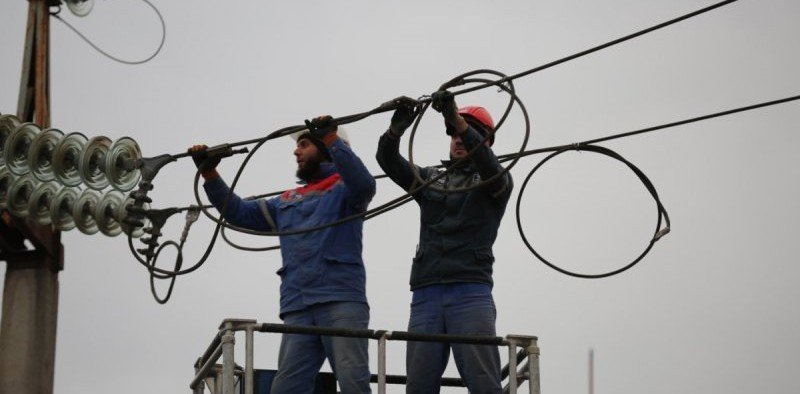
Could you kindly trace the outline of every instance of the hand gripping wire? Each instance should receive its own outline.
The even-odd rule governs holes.
[[[509,106],[498,125],[504,121],[514,101],[518,103],[526,117],[526,123],[529,122],[521,102],[513,91],[512,80],[540,71],[631,39],[734,2],[737,0],[728,0],[663,23],[590,49],[520,73],[495,80],[468,78],[484,70],[478,70],[455,78],[449,82],[454,86],[469,83],[479,83],[478,86],[453,92],[458,95],[493,86],[497,86],[500,90],[504,90],[512,96]],[[410,201],[412,194],[433,184],[438,178],[434,178],[420,185],[409,193],[367,212],[314,228],[299,229],[288,232],[256,232],[231,226],[209,214],[203,206],[199,207],[206,215],[217,223],[212,239],[202,258],[192,267],[182,270],[178,267],[172,271],[162,270],[154,266],[147,268],[158,274],[170,276],[188,273],[198,268],[206,260],[220,229],[227,227],[241,232],[262,235],[286,235],[318,230],[325,227],[335,226],[345,221],[362,217],[369,219]],[[275,131],[266,137],[229,145],[234,146],[257,143],[257,145],[244,161],[231,187],[231,195],[244,167],[257,148],[267,140],[284,136],[303,129],[303,126],[293,126]],[[345,124],[354,122],[375,114],[393,110],[400,104],[400,100],[396,99],[387,102],[373,110],[362,113],[334,119],[337,124]],[[503,172],[507,172],[520,158],[533,154],[556,150],[561,147],[547,148],[525,151],[525,144],[519,152],[499,157],[503,161],[513,161]],[[650,245],[669,231],[669,221],[665,211],[662,212],[668,226],[657,231]],[[424,110],[430,102],[430,98],[423,97],[415,103],[419,109]],[[143,195],[152,188],[152,184],[144,180],[139,189],[144,189]],[[199,204],[198,184],[199,173],[195,178],[195,196]],[[531,127],[527,124],[525,143],[526,144]],[[149,267],[149,264],[135,255],[138,260]],[[155,252],[151,251],[148,260],[155,256]],[[574,145],[573,148],[581,148],[581,145]],[[415,129],[419,122],[418,117],[415,124]],[[661,213],[659,215],[659,227],[661,220]],[[446,172],[439,174],[444,177]],[[612,136],[605,139],[616,138]],[[411,159],[411,146],[409,155]]]

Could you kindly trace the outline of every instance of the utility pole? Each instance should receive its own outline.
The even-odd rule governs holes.
[[[0,323],[0,393],[30,394],[53,393],[58,301],[59,289],[58,274],[63,268],[63,249],[60,240],[60,233],[49,226],[41,226],[28,219],[11,217],[8,212],[1,212],[0,217],[0,259],[7,262],[2,305],[2,319]],[[28,0],[29,8],[17,116],[22,122],[33,122],[45,129],[50,126],[49,63],[49,7],[59,5],[60,0]],[[32,250],[26,246],[26,240],[32,245]]]

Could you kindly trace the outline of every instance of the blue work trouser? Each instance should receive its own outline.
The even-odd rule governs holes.
[[[452,284],[430,285],[414,290],[408,332],[438,334],[462,334],[495,336],[496,311],[490,285],[477,283],[456,283]],[[452,344],[453,353],[458,370],[468,389],[471,394],[501,393],[499,349],[492,345],[478,345]],[[406,392],[414,394],[440,393],[440,381],[449,359],[450,345],[445,343],[431,342],[408,342],[406,364],[408,378]]]
[[[313,392],[315,377],[327,356],[336,377],[342,394],[359,394],[371,392],[369,386],[370,374],[368,362],[368,339],[296,334],[283,334],[279,352],[278,369],[271,388],[272,394],[304,394]],[[283,317],[286,325],[298,325],[340,328],[367,329],[369,320],[369,308],[367,304],[359,302],[331,302],[312,306],[305,310],[289,313]]]

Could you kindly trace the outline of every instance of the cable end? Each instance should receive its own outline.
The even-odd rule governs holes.
[[[654,237],[653,240],[653,242],[655,242],[659,240],[664,236],[668,234],[671,230],[670,227],[665,227],[657,232]]]

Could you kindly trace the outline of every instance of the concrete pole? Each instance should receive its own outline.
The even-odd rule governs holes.
[[[53,393],[57,317],[59,288],[58,273],[48,269],[26,268],[15,268],[22,262],[19,255],[16,262],[9,260],[5,280],[0,328],[0,393],[35,394],[46,394]]]
[[[58,273],[63,267],[63,250],[60,241],[60,233],[28,221],[10,217],[6,211],[0,215],[0,259],[7,262],[0,326],[0,393],[31,394],[51,394],[53,390],[59,285]],[[49,65],[49,5],[57,0],[29,0],[29,11],[19,99],[18,117],[24,121],[32,121],[44,128],[50,126]],[[24,246],[23,239],[29,240],[35,246],[32,250]]]

